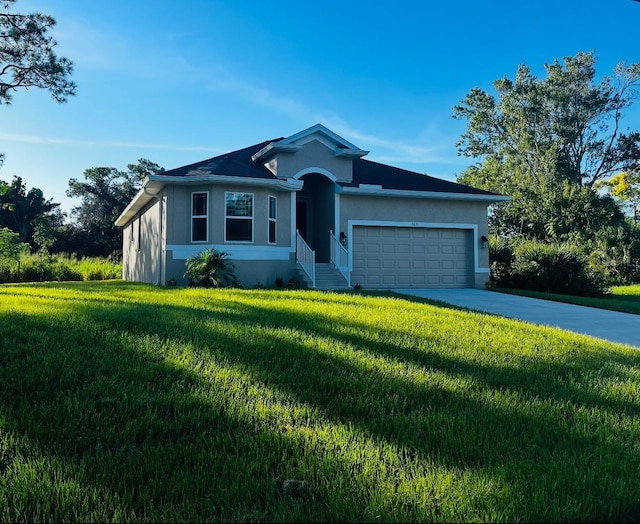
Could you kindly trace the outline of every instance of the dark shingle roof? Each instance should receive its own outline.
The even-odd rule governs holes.
[[[384,164],[358,158],[353,158],[353,179],[351,183],[337,182],[344,187],[357,187],[361,184],[378,185],[387,190],[402,190],[449,193],[461,193],[483,195],[496,195],[490,192]],[[261,163],[252,161],[252,156],[269,144],[283,140],[283,137],[266,141],[189,165],[169,170],[159,174],[169,176],[183,176],[216,175],[271,179],[278,178]]]
[[[361,184],[381,185],[383,189],[421,191],[435,192],[480,194],[493,195],[494,193],[449,181],[432,177],[427,175],[359,158],[353,160],[353,182],[340,184],[345,187],[357,187]]]
[[[165,171],[160,175],[179,176],[220,175],[259,178],[267,178],[276,179],[275,175],[261,164],[253,162],[251,159],[252,155],[259,151],[267,145],[276,141],[282,140],[282,137],[274,140],[269,140],[238,150],[227,153],[192,164]]]

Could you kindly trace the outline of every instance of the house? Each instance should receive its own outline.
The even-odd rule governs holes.
[[[164,285],[169,278],[183,284],[186,259],[210,247],[227,253],[243,286],[250,287],[258,284],[272,286],[277,278],[303,280],[309,288],[356,287],[373,289],[483,287],[489,276],[487,241],[487,206],[508,197],[364,159],[367,153],[319,123],[286,138],[277,138],[146,178],[140,190],[115,222],[123,229],[123,279]]]

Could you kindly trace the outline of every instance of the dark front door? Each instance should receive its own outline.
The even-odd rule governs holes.
[[[296,203],[296,228],[299,232],[303,239],[308,243],[309,241],[307,233],[307,200],[298,200]]]

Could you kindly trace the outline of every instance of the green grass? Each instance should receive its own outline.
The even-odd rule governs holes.
[[[174,289],[110,281],[0,286],[0,521],[238,522],[279,521],[398,522],[633,521],[640,517],[640,362],[637,350],[553,329],[392,296],[294,291]],[[282,488],[290,478],[307,483],[299,496]]]
[[[86,257],[79,259],[66,254],[44,255],[37,253],[27,253],[20,255],[19,262],[9,259],[0,257],[0,283],[13,282],[72,281],[105,280],[118,279],[122,277],[122,263],[113,261],[109,259],[100,257]]]
[[[502,288],[494,288],[495,291],[524,296],[574,304],[628,313],[635,314],[640,314],[640,285],[632,285],[628,286],[623,286],[613,287],[610,293],[602,297],[595,298],[591,297],[583,297],[540,292],[525,290],[518,290]]]

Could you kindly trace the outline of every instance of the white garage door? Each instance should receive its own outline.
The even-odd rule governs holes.
[[[470,286],[472,272],[471,241],[471,231],[462,229],[446,229],[378,226],[354,226],[352,243],[353,255],[353,270],[351,276],[351,285],[359,284],[364,288],[406,288],[410,287],[437,288],[461,288]]]

